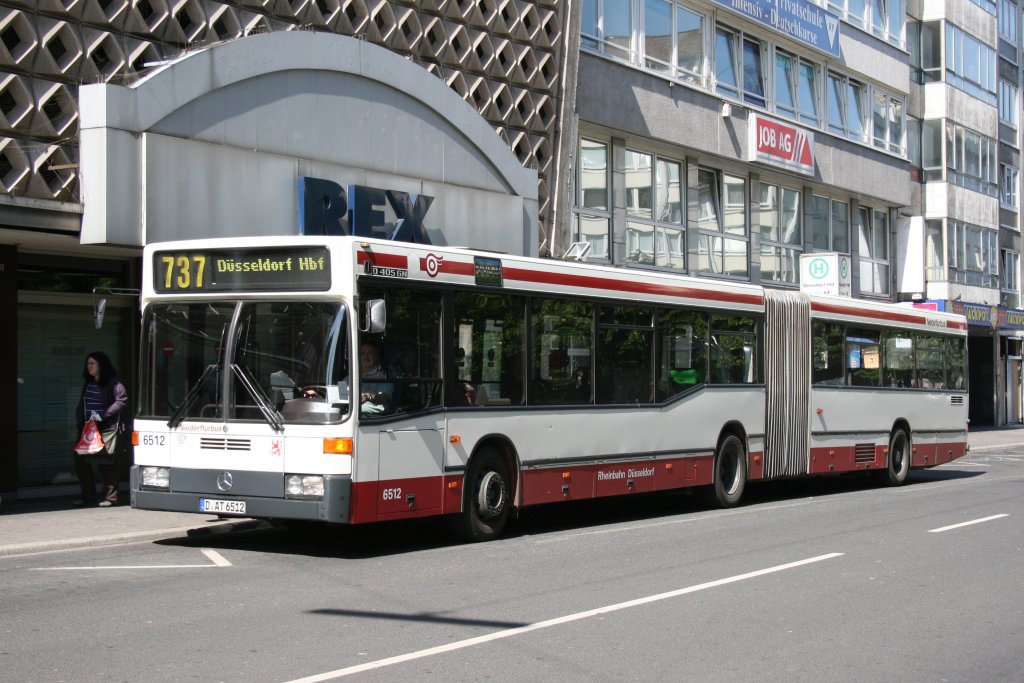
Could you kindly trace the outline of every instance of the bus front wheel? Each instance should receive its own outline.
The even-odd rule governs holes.
[[[472,460],[464,482],[463,509],[461,513],[450,517],[450,523],[453,531],[464,541],[477,542],[490,540],[500,535],[510,514],[511,508],[511,485],[506,463],[496,449],[488,447],[480,451]]]
[[[911,466],[911,453],[909,437],[903,429],[898,429],[892,435],[889,446],[887,469],[881,473],[883,482],[891,486],[898,486],[906,482]]]
[[[745,488],[747,469],[745,450],[742,442],[735,434],[730,434],[721,441],[715,456],[713,468],[713,484],[706,489],[706,497],[710,505],[721,508],[735,507],[739,503]]]

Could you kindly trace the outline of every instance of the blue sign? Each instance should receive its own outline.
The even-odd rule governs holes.
[[[840,57],[839,34],[840,21],[837,17],[824,9],[806,0],[713,0],[716,4],[777,31],[794,40],[835,57]]]

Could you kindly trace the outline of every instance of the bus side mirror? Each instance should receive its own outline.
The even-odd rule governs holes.
[[[104,297],[94,304],[94,323],[97,330],[101,329],[103,324],[107,302],[107,301]]]
[[[364,323],[361,329],[362,332],[374,334],[384,332],[386,325],[386,305],[384,299],[374,299],[366,302]]]

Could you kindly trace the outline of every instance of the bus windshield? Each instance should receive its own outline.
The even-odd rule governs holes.
[[[266,421],[276,428],[288,423],[330,423],[342,420],[348,415],[349,397],[348,367],[349,359],[344,307],[336,303],[288,301],[262,302],[183,302],[148,306],[144,318],[139,415],[165,419],[175,424],[185,419],[199,420]]]

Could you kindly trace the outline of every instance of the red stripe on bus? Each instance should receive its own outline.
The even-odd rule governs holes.
[[[530,270],[526,269],[506,267],[502,272],[506,280],[591,289],[599,289],[636,294],[644,294],[717,301],[758,306],[763,305],[763,294],[746,294],[666,284],[602,277]],[[629,278],[629,272],[623,269],[623,275]]]
[[[359,251],[357,254],[357,265],[363,265],[368,262],[379,267],[386,267],[404,269],[408,269],[408,257],[403,254],[398,254],[378,252],[373,252]]]
[[[904,323],[926,325],[928,318],[922,316],[892,311],[882,311],[837,305],[823,302],[812,302],[812,310],[835,315],[846,315],[871,318]],[[943,322],[947,328],[966,330],[967,326],[965,322],[947,320]]]

